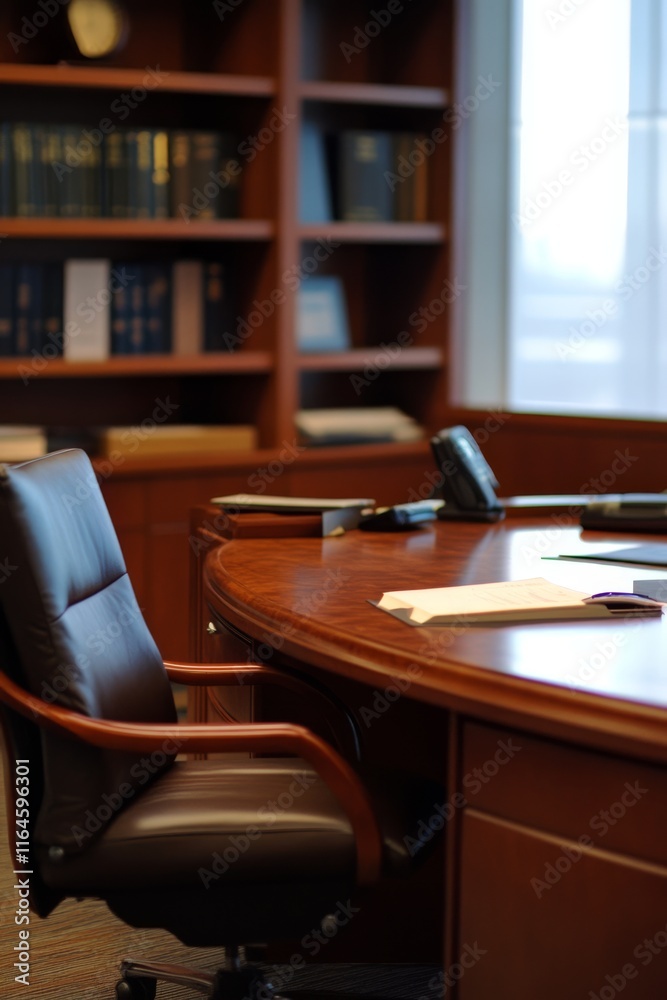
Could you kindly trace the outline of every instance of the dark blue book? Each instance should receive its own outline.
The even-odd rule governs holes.
[[[171,349],[171,269],[169,264],[164,262],[142,264],[144,288],[145,325],[144,350],[148,353],[169,353]]]
[[[15,270],[14,265],[2,262],[0,266],[0,356],[5,357],[15,354],[14,322],[15,310]]]
[[[81,217],[83,213],[84,189],[84,170],[77,151],[77,146],[81,139],[81,127],[74,125],[59,126],[59,141],[63,167],[59,171],[59,215],[66,217]]]
[[[41,348],[49,347],[48,357],[56,356],[52,353],[54,346],[59,356],[63,355],[63,301],[64,283],[63,266],[62,262],[48,262],[42,265],[42,278],[43,286],[42,297],[43,331]]]
[[[170,194],[169,185],[170,181],[169,158],[169,135],[166,129],[152,129],[151,133],[152,153],[152,190],[151,194],[152,200],[152,217],[157,218],[168,218],[170,214]]]
[[[15,296],[15,353],[20,356],[28,356],[33,349],[40,350],[42,345],[43,325],[42,300],[42,280],[41,265],[32,263],[20,263],[16,269]]]
[[[127,285],[119,281],[112,290],[112,296],[110,310],[111,340],[111,354],[116,355],[122,355],[130,353],[131,305],[131,292],[134,284],[140,281],[139,269],[137,265],[133,263],[131,273],[136,275],[133,281]],[[126,264],[114,262],[113,268],[122,271]]]
[[[392,221],[394,212],[393,193],[386,176],[392,172],[394,161],[394,147],[391,133],[380,131],[348,130],[339,135],[339,183],[338,187],[339,217],[345,221],[368,222],[381,222]]]
[[[0,123],[0,216],[10,216],[14,214],[13,195],[13,160],[11,127],[8,122]]]
[[[130,215],[129,207],[128,162],[127,129],[119,128],[105,137],[103,152],[103,186],[104,214],[109,217],[126,218]]]
[[[204,350],[209,351],[229,351],[229,338],[224,336],[233,329],[234,313],[227,266],[219,262],[204,262],[203,269],[204,321]]]
[[[128,166],[128,213],[130,218],[140,218],[144,219],[153,217],[153,167],[152,134],[149,129],[131,130],[126,133],[127,162]]]
[[[12,149],[14,176],[14,206],[17,217],[33,217],[38,215],[38,205],[41,171],[41,165],[36,156],[36,144],[34,126],[24,123],[17,123],[12,126]]]

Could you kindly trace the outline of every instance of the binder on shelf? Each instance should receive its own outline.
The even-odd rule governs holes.
[[[64,294],[63,317],[64,327],[69,333],[64,348],[65,358],[69,361],[95,361],[106,360],[110,353],[110,261],[105,259],[68,259],[64,266]]]
[[[350,346],[350,338],[344,289],[342,279],[337,276],[309,276],[302,281],[297,294],[297,346],[301,352],[327,352],[344,350]]]

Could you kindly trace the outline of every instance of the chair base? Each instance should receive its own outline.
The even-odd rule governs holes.
[[[151,1000],[155,997],[157,980],[187,987],[212,1000],[288,1000],[275,993],[258,968],[252,965],[239,965],[237,957],[231,959],[230,967],[219,970],[215,973],[208,973],[182,966],[163,963],[156,963],[126,959],[121,964],[121,978],[116,985],[116,1000]]]

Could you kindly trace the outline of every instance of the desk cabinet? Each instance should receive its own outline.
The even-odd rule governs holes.
[[[460,823],[460,915],[458,951],[465,956],[466,945],[477,945],[476,962],[464,970],[459,991],[462,1000],[492,997],[496,1000],[560,1000],[564,997],[609,1000],[626,989],[632,1000],[655,1000],[664,995],[667,978],[667,777],[663,769],[635,760],[577,749],[517,732],[469,723],[464,727],[459,790],[467,797]]]

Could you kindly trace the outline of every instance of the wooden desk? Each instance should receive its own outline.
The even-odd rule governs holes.
[[[400,718],[401,706],[440,714],[438,758],[447,782],[446,797],[423,822],[445,828],[445,974],[457,981],[460,1000],[610,999],[620,993],[634,1000],[659,1000],[667,984],[667,618],[426,630],[411,628],[369,605],[382,591],[480,582],[540,575],[583,590],[631,589],[632,579],[661,576],[661,572],[541,559],[582,546],[579,530],[532,519],[491,526],[440,524],[411,533],[389,535],[355,532],[335,539],[297,538],[231,540],[207,553],[201,611],[245,638],[254,655],[338,678],[370,738],[384,730],[401,740],[390,720]],[[611,547],[634,539],[606,536]],[[399,749],[410,757],[409,739]]]

